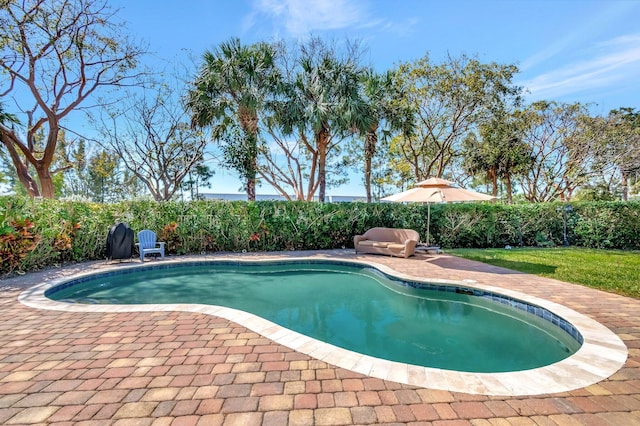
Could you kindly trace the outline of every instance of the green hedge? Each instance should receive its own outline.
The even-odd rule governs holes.
[[[65,262],[105,258],[106,235],[113,224],[122,221],[127,223],[135,230],[152,229],[166,242],[169,254],[180,254],[225,251],[272,251],[314,249],[351,248],[353,236],[375,226],[417,229],[425,241],[427,205],[378,203],[254,202],[197,201],[193,202],[171,202],[133,201],[110,204],[34,199],[13,197],[0,197],[0,252],[2,259],[0,275],[15,270],[25,271]],[[430,240],[444,248],[461,247],[545,246],[561,245],[563,241],[563,204],[557,203],[511,205],[469,204],[435,204],[431,206]],[[599,248],[640,249],[640,203],[636,202],[572,203],[567,215],[567,235],[571,245]]]

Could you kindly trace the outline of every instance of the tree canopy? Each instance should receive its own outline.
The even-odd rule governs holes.
[[[222,43],[215,49],[204,53],[198,74],[195,79],[189,95],[188,106],[192,112],[192,125],[202,127],[212,127],[217,139],[225,142],[224,150],[226,163],[238,172],[242,178],[246,179],[246,189],[249,200],[255,200],[259,121],[261,112],[265,107],[268,96],[272,95],[278,80],[278,74],[275,66],[276,48],[268,43],[258,43],[251,45],[243,45],[237,37]]]
[[[0,141],[9,154],[19,180],[31,195],[51,198],[55,195],[52,175],[63,170],[52,170],[59,132],[63,127],[63,120],[82,106],[86,107],[87,100],[100,88],[125,85],[135,74],[137,62],[144,50],[125,35],[122,24],[118,22],[105,0],[2,0],[0,10],[1,33],[0,40],[0,95],[12,99],[25,119],[17,128],[0,122]],[[44,133],[44,145],[39,149],[35,136]]]
[[[477,59],[463,55],[457,58],[450,57],[441,63],[435,63],[427,56],[410,63],[403,63],[398,66],[397,75],[402,95],[397,101],[413,112],[415,123],[414,132],[395,139],[392,149],[396,155],[411,171],[415,182],[431,177],[441,177],[448,173],[448,169],[461,154],[462,142],[481,123],[488,118],[493,110],[518,101],[522,90],[511,82],[518,70],[516,66],[493,63],[484,64]]]
[[[205,149],[222,153],[219,165],[233,170],[242,179],[249,200],[255,200],[257,185],[268,184],[287,199],[325,201],[328,188],[347,182],[349,167],[361,175],[368,202],[378,198],[433,176],[487,188],[510,204],[515,200],[538,202],[573,199],[576,195],[625,200],[640,191],[640,112],[623,106],[604,116],[591,114],[590,105],[542,100],[525,105],[522,88],[514,83],[517,65],[482,61],[466,54],[437,61],[428,56],[399,64],[387,70],[375,71],[363,61],[364,49],[355,41],[334,42],[314,37],[293,44],[265,42],[246,44],[234,37],[203,53],[194,73],[190,72],[185,99],[178,100],[183,83],[164,78],[155,85],[137,67],[145,49],[130,38],[105,0],[0,0],[0,182],[5,188],[19,182],[29,196],[76,195],[106,201],[117,199],[105,195],[114,185],[132,184],[120,195],[135,194],[142,183],[156,200],[170,200],[186,189],[194,196],[214,173],[204,161]],[[95,125],[101,136],[91,139],[82,138],[72,124],[75,113],[97,107]],[[136,90],[120,90],[105,103],[96,95],[104,89],[131,86]]]
[[[176,81],[171,84],[160,84],[151,89],[129,93],[127,99],[116,105],[110,106],[102,116],[96,121],[101,133],[102,143],[106,149],[117,154],[123,161],[123,166],[143,183],[156,201],[164,201],[172,199],[191,170],[201,163],[208,140],[203,132],[191,126],[188,112],[181,102],[182,88]]]

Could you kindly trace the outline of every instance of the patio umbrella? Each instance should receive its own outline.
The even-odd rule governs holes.
[[[416,202],[427,203],[428,211],[426,245],[429,246],[430,207],[431,203],[481,201],[488,201],[494,199],[495,197],[458,187],[454,186],[454,182],[438,178],[431,178],[417,183],[415,187],[397,194],[382,198],[381,201],[400,202]]]

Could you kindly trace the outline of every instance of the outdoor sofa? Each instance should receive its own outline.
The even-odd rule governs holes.
[[[356,235],[354,238],[354,248],[356,253],[363,253],[382,254],[406,258],[415,254],[415,248],[418,243],[420,238],[419,234],[415,230],[377,227],[368,230],[362,235]]]

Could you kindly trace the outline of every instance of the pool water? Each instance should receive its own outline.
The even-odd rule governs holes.
[[[204,265],[176,265],[163,269],[137,269],[131,272],[93,278],[74,284],[51,289],[45,294],[51,299],[78,303],[137,304],[195,303],[223,306],[246,311],[303,334],[340,347],[379,358],[416,365],[468,372],[506,372],[536,368],[560,361],[579,350],[580,343],[556,325],[531,313],[464,292],[449,292],[408,287],[372,268],[352,265],[282,263],[278,264],[213,263]]]

